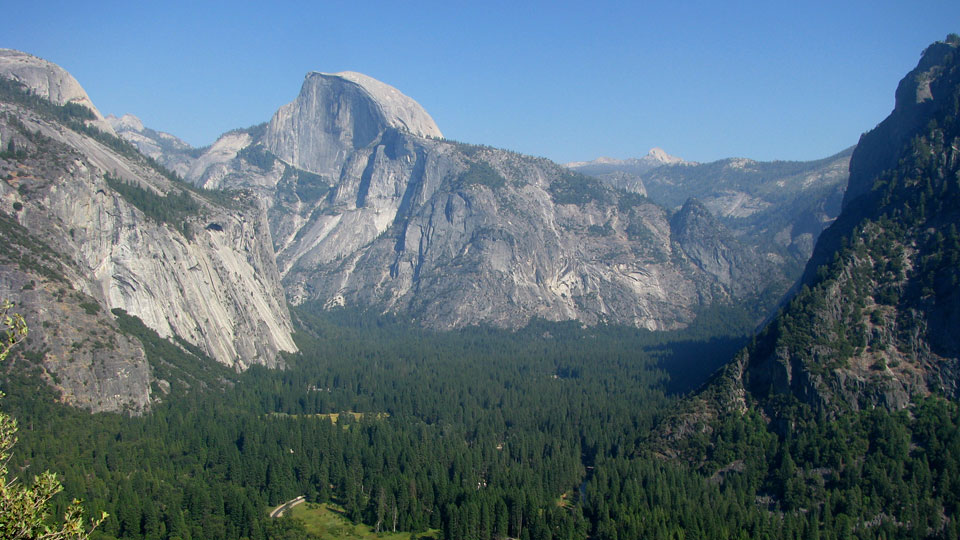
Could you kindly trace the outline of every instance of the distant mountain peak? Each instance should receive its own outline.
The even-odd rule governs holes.
[[[145,128],[141,120],[135,115],[127,113],[119,117],[112,114],[108,115],[106,119],[117,132],[126,131],[142,132]]]
[[[650,149],[647,155],[644,159],[654,160],[664,164],[679,163],[684,162],[683,159],[669,154],[659,147],[655,147]]]
[[[671,155],[659,147],[655,147],[650,149],[644,157],[640,158],[635,158],[619,159],[610,157],[602,156],[590,161],[582,161],[570,162],[563,165],[569,168],[576,169],[605,166],[630,167],[640,169],[644,172],[662,165],[684,163],[693,163],[686,161],[679,157]]]

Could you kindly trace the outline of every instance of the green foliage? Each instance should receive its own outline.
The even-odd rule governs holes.
[[[957,286],[960,282],[960,247],[955,226],[960,219],[960,185],[957,181],[960,165],[951,156],[960,140],[960,63],[950,59],[938,76],[947,87],[938,105],[943,109],[917,130],[900,151],[900,160],[890,169],[877,173],[871,191],[849,206],[825,236],[826,243],[836,245],[832,259],[806,278],[805,285],[760,341],[754,356],[770,355],[776,349],[788,351],[791,358],[801,360],[806,369],[824,375],[870,347],[876,349],[893,345],[903,351],[910,350],[919,334],[929,347],[945,357],[955,356],[959,345],[945,322],[955,308]],[[886,331],[868,335],[867,324],[882,325]],[[865,313],[871,303],[881,306]],[[879,372],[884,366],[874,364]]]
[[[53,281],[65,282],[66,278],[63,273],[63,264],[50,246],[33,235],[13,218],[0,211],[0,257],[0,263],[13,264],[17,265],[22,271],[36,274]]]
[[[31,93],[27,87],[20,83],[11,79],[0,77],[0,101],[15,103],[35,111],[48,118],[67,124],[88,121],[96,118],[93,112],[87,107],[71,102],[62,105],[57,105],[46,99]]]
[[[265,135],[268,124],[267,122],[263,122],[244,129],[238,130],[238,131],[247,133],[251,138],[253,140],[260,140]]]
[[[17,147],[13,139],[11,139],[7,142],[6,149],[0,152],[0,159],[9,160],[23,160],[26,156],[26,152],[17,149]]]
[[[120,331],[135,338],[141,342],[155,377],[165,380],[170,384],[173,392],[180,394],[195,386],[203,387],[212,384],[218,386],[223,380],[230,380],[235,377],[232,372],[208,357],[202,350],[181,339],[177,339],[173,342],[162,338],[153,330],[148,327],[137,317],[131,315],[119,308],[114,308],[111,312],[116,318]]]
[[[598,179],[570,171],[563,171],[550,185],[548,189],[555,204],[568,204],[583,205],[592,202],[607,202],[611,196],[609,190]]]
[[[628,212],[631,208],[645,204],[649,204],[651,202],[646,197],[637,193],[629,191],[622,191],[618,193],[618,209],[622,212]]]
[[[53,473],[45,471],[36,476],[30,486],[23,485],[15,478],[9,478],[8,464],[12,456],[11,451],[17,440],[18,425],[15,419],[6,413],[0,412],[0,540],[25,539],[52,540],[67,539],[82,540],[88,538],[89,534],[107,518],[106,514],[101,514],[99,519],[91,520],[87,530],[79,500],[75,500],[66,508],[62,524],[56,525],[49,524],[50,500],[62,490],[62,486]],[[13,306],[7,299],[0,302],[0,320],[4,327],[4,338],[0,345],[0,361],[5,360],[12,347],[27,337],[28,331],[24,318],[16,313],[8,313]]]
[[[588,226],[587,231],[588,236],[602,237],[609,236],[615,232],[608,222],[602,225],[592,225]]]
[[[460,174],[453,185],[458,188],[468,188],[476,185],[485,186],[491,189],[497,189],[506,185],[506,179],[495,169],[485,161],[471,161],[467,170]]]
[[[268,171],[272,170],[277,158],[262,145],[258,144],[254,144],[243,148],[237,155],[241,158],[264,171]]]
[[[950,58],[937,76],[947,83],[941,113],[918,130],[901,153],[898,164],[877,176],[872,192],[849,204],[827,235],[830,259],[809,276],[791,301],[742,356],[747,372],[740,378],[731,366],[694,404],[742,396],[749,408],[742,414],[725,408],[718,418],[703,413],[702,430],[686,437],[681,448],[697,472],[720,484],[720,494],[697,499],[702,510],[665,520],[670,523],[698,524],[702,514],[710,515],[696,537],[856,538],[956,538],[954,517],[960,497],[952,479],[959,468],[960,412],[956,403],[935,397],[915,398],[908,411],[891,412],[870,402],[897,365],[878,356],[868,372],[861,370],[857,388],[838,388],[836,372],[868,348],[891,344],[904,354],[898,362],[911,361],[916,350],[928,346],[956,359],[957,344],[947,320],[955,314],[958,253],[955,224],[960,218],[960,187],[955,150],[960,139],[960,65]],[[623,517],[650,512],[649,496],[604,499],[601,515],[611,506]],[[729,519],[738,501],[755,502]],[[780,363],[786,364],[789,375],[778,382]],[[714,500],[725,501],[720,509],[710,507]],[[644,529],[633,536],[659,534]],[[869,326],[881,327],[868,336]]]
[[[650,429],[656,410],[668,402],[657,386],[663,375],[635,351],[647,332],[624,329],[585,330],[574,324],[536,323],[519,334],[481,328],[440,335],[397,321],[348,312],[329,314],[308,307],[298,310],[302,331],[297,337],[304,356],[287,358],[290,369],[280,372],[255,367],[240,376],[215,366],[187,374],[188,366],[207,362],[147,330],[139,320],[115,310],[120,328],[142,340],[157,377],[173,382],[177,398],[162,401],[146,418],[86,414],[55,405],[37,381],[10,379],[6,382],[19,415],[36,426],[24,442],[32,459],[28,467],[55,467],[66,472],[64,483],[69,494],[85,497],[88,509],[112,514],[99,529],[106,537],[268,538],[278,534],[261,509],[303,493],[316,502],[336,501],[353,520],[393,531],[395,510],[397,530],[421,532],[437,528],[488,538],[564,529],[581,537],[590,529],[576,503],[568,509],[555,504],[562,493],[574,494],[596,456],[633,451],[637,430]],[[315,414],[346,411],[389,413],[353,418],[345,414],[337,425]]]
[[[376,539],[393,540],[408,540],[412,535],[408,532],[376,532],[374,527],[364,524],[351,523],[345,516],[345,509],[331,503],[306,503],[294,507],[290,512],[291,519],[302,522],[306,531],[316,537],[333,540],[372,540]],[[429,531],[422,538],[436,531]],[[382,529],[391,529],[387,526]],[[384,516],[388,519],[392,516]],[[387,510],[392,511],[392,507]]]
[[[663,373],[654,366],[688,358],[678,371],[695,369],[695,360],[723,356],[743,343],[717,341],[716,334],[749,328],[749,319],[723,309],[701,314],[699,328],[673,333],[537,321],[515,333],[479,327],[439,334],[393,318],[346,310],[328,313],[309,305],[295,309],[301,355],[287,356],[288,370],[275,371],[254,367],[239,375],[215,364],[195,349],[160,338],[137,319],[115,309],[120,328],[142,341],[156,376],[172,383],[174,395],[141,419],[105,414],[91,416],[54,404],[38,381],[10,378],[6,384],[19,416],[35,425],[23,442],[31,458],[29,469],[62,469],[67,493],[86,499],[88,511],[111,513],[98,532],[106,538],[308,538],[311,532],[292,521],[266,519],[264,509],[304,493],[311,503],[335,503],[345,517],[376,530],[397,530],[417,533],[436,529],[444,538],[636,538],[683,534],[703,538],[839,537],[854,522],[877,522],[861,534],[906,535],[911,529],[897,523],[916,523],[936,531],[938,513],[955,506],[959,492],[952,481],[960,455],[957,406],[937,399],[922,402],[911,416],[871,411],[827,421],[799,405],[786,406],[794,435],[784,439],[756,412],[725,417],[715,425],[712,438],[698,440],[704,460],[697,468],[648,456],[640,440],[672,402],[662,393]],[[381,414],[343,415],[336,425],[323,416],[345,410]]]
[[[96,315],[101,310],[100,305],[96,302],[90,301],[80,302],[79,306],[89,315]]]
[[[654,233],[645,225],[641,219],[631,219],[631,220],[625,230],[629,239],[633,241],[641,241],[645,245],[650,245],[654,243],[655,239]]]
[[[16,435],[18,428],[16,421],[7,414],[0,412],[0,539],[39,539],[48,540],[71,539],[85,539],[107,516],[102,514],[99,520],[91,520],[88,530],[84,520],[80,501],[74,500],[65,512],[62,524],[55,526],[48,524],[50,513],[49,500],[63,490],[61,485],[54,474],[46,471],[36,476],[30,486],[21,485],[16,479],[9,479],[7,464],[11,457],[11,451],[16,441]]]
[[[198,215],[200,210],[201,206],[188,191],[178,189],[165,195],[160,195],[149,189],[144,188],[134,183],[126,182],[107,173],[104,178],[108,185],[130,203],[139,209],[149,218],[161,224],[169,224],[186,236],[188,232],[187,218]]]
[[[8,300],[5,299],[0,302],[0,322],[3,326],[3,334],[0,340],[0,363],[7,358],[11,348],[27,337],[28,333],[28,328],[22,316],[18,313],[11,313],[10,310],[15,306]]]
[[[295,182],[295,194],[302,201],[319,201],[329,193],[330,189],[330,185],[326,182],[322,176],[290,166],[286,166],[281,182]]]

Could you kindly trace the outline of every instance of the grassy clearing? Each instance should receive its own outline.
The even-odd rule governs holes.
[[[339,505],[328,503],[302,503],[288,511],[288,515],[302,522],[307,532],[319,538],[339,540],[409,540],[415,536],[419,538],[435,538],[439,537],[439,531],[429,531],[416,535],[406,532],[393,533],[389,532],[375,533],[370,526],[363,524],[355,524],[349,521],[344,515],[344,511]]]
[[[324,419],[329,419],[336,425],[341,416],[350,416],[353,421],[358,421],[364,418],[371,418],[377,420],[385,419],[389,417],[389,413],[384,412],[370,413],[355,412],[350,411],[339,413],[321,413],[305,415],[289,415],[285,413],[270,413],[270,416],[307,418],[308,417]]]
[[[387,418],[389,414],[384,412],[372,413],[365,413],[348,411],[343,413],[332,413],[318,414],[314,416],[322,418],[329,418],[336,425],[341,415],[347,415],[352,416],[353,421],[358,421],[366,417],[378,420]]]

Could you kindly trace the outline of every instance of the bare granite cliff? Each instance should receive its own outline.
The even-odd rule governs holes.
[[[0,262],[0,296],[16,301],[31,327],[31,337],[24,346],[25,358],[39,363],[67,402],[97,410],[145,410],[151,401],[151,372],[138,341],[119,332],[110,312],[116,308],[138,318],[163,338],[175,339],[200,350],[217,361],[240,370],[254,364],[276,366],[282,363],[279,352],[297,350],[270,239],[265,208],[248,193],[204,193],[167,175],[130,147],[112,135],[75,129],[76,125],[62,120],[64,112],[36,106],[29,94],[7,88],[0,105],[0,204],[3,244],[17,249],[5,249]]]
[[[416,102],[387,85],[363,75],[351,72],[331,74],[313,72],[307,75],[298,97],[277,111],[267,127],[263,140],[264,147],[279,158],[296,167],[325,176],[336,177],[352,151],[369,146],[386,128],[393,128],[421,137],[442,137],[441,132],[432,119]]]
[[[603,159],[567,164],[572,169],[597,177],[609,185],[642,193],[655,202],[670,208],[680,209],[689,199],[695,198],[727,229],[745,246],[749,246],[784,276],[781,293],[798,279],[821,232],[832,223],[839,213],[848,177],[852,148],[821,160],[803,162],[780,161],[762,162],[744,158],[730,158],[708,163],[687,162],[658,153],[656,149],[642,159],[618,160]]]
[[[193,162],[187,178],[208,189],[239,188],[253,190],[269,208],[270,229],[288,299],[294,303],[317,301],[326,306],[356,306],[406,314],[433,328],[451,328],[481,323],[516,328],[536,317],[552,320],[580,320],[590,325],[605,321],[656,329],[680,328],[691,322],[700,306],[758,295],[766,284],[753,278],[735,284],[699,267],[672,237],[670,212],[637,194],[615,189],[544,159],[439,139],[441,132],[417,104],[389,86],[360,75],[310,73],[296,99],[279,110],[268,124],[226,134]]]
[[[95,118],[90,123],[99,129],[110,134],[115,134],[111,126],[95,106],[83,88],[73,76],[61,67],[51,62],[20,51],[9,49],[0,49],[0,76],[20,83],[36,96],[46,99],[56,105],[75,104],[89,109]]]

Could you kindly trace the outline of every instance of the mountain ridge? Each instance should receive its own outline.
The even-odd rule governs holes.
[[[447,328],[486,323],[516,328],[535,316],[552,320],[578,318],[592,324],[605,321],[655,328],[675,328],[691,322],[695,304],[731,301],[731,287],[709,284],[717,278],[686,260],[681,246],[671,243],[667,212],[631,211],[630,206],[651,206],[542,159],[491,148],[420,136],[383,119],[366,91],[358,93],[350,80],[309,73],[297,98],[280,109],[266,126],[228,132],[189,165],[188,180],[209,189],[253,189],[268,205],[275,250],[289,300],[294,304],[316,300],[331,308],[343,305],[409,314],[431,327]],[[457,271],[480,272],[466,281],[442,269],[470,260]],[[678,283],[676,300],[667,300],[666,283]],[[640,298],[640,309],[620,298]],[[617,307],[607,306],[595,296],[611,299]],[[584,222],[577,212],[595,213]],[[550,258],[529,255],[551,251]],[[630,251],[646,254],[631,260]]]
[[[858,411],[880,408],[895,411],[911,407],[926,395],[960,399],[960,343],[951,329],[960,319],[960,299],[957,294],[960,239],[956,224],[960,221],[960,107],[960,43],[940,42],[929,47],[920,62],[898,85],[896,109],[873,130],[863,135],[851,163],[851,182],[855,184],[836,222],[822,234],[794,297],[749,346],[661,424],[651,440],[660,453],[676,456],[689,438],[711,433],[722,419],[758,410],[783,437],[798,408],[831,418]],[[879,165],[868,157],[889,152]],[[914,88],[931,89],[916,94]]]
[[[99,129],[113,135],[116,135],[111,126],[97,108],[78,81],[68,72],[56,64],[24,52],[11,49],[0,48],[0,72],[6,78],[22,84],[34,94],[57,105],[75,104],[89,109],[95,117],[89,122]]]
[[[202,223],[177,218],[168,223],[181,234],[171,252],[196,243],[186,231],[204,238],[233,237],[233,246],[250,254],[206,274],[231,277],[232,286],[246,290],[244,304],[260,313],[247,323],[264,327],[241,333],[222,314],[202,317],[219,325],[216,333],[191,317],[179,322],[170,313],[191,311],[117,292],[124,287],[109,285],[115,264],[107,264],[101,271],[105,284],[96,292],[109,309],[120,309],[141,319],[163,337],[179,336],[239,370],[254,362],[279,365],[278,351],[293,349],[285,303],[318,302],[328,308],[347,306],[406,315],[426,326],[443,329],[485,324],[518,329],[534,318],[629,325],[658,331],[687,327],[704,307],[747,302],[758,312],[786,286],[781,264],[766,255],[755,256],[742,236],[711,216],[705,205],[693,202],[676,214],[637,193],[618,189],[544,159],[492,148],[446,141],[424,109],[392,87],[356,73],[327,74],[308,72],[296,98],[280,108],[267,123],[226,133],[207,149],[191,149],[174,136],[151,130],[133,116],[108,119],[120,134],[149,154],[148,163],[169,165],[201,189],[195,195],[173,175],[158,184],[144,179],[134,158],[105,151],[68,129],[62,132],[80,152],[88,154],[96,170],[114,179],[103,192],[131,195],[134,188],[185,200],[220,192],[220,198],[243,200],[249,212],[238,221],[224,218]],[[649,158],[659,163],[677,160],[654,148]],[[264,356],[256,340],[263,330],[271,336]],[[135,269],[126,269],[126,283],[137,283]],[[166,269],[180,267],[177,254]],[[240,304],[221,297],[217,305]],[[256,273],[246,272],[252,256]],[[179,297],[173,289],[162,298]]]
[[[142,345],[124,334],[109,314],[116,309],[137,317],[163,338],[175,338],[222,363],[241,370],[254,363],[282,365],[281,351],[295,352],[290,319],[282,295],[263,213],[255,201],[240,194],[219,196],[190,187],[121,140],[84,123],[91,114],[86,108],[44,104],[26,89],[6,85],[0,104],[0,135],[5,150],[0,155],[0,208],[4,224],[1,231],[4,246],[18,246],[0,259],[0,296],[16,301],[31,326],[31,339],[24,346],[21,358],[40,369],[68,402],[96,411],[125,410],[135,413],[146,411],[172,381],[159,381],[153,374]]]

